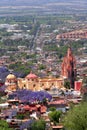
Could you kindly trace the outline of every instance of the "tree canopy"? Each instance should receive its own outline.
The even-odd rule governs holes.
[[[8,123],[4,120],[0,120],[0,130],[13,130],[10,128],[9,127]]]
[[[62,113],[61,111],[55,110],[56,111],[51,111],[49,114],[49,116],[50,120],[54,122],[54,124],[59,123],[59,119]]]
[[[87,103],[85,102],[83,103],[80,104],[80,105],[73,107],[74,108],[70,110],[67,114],[64,119],[64,124],[65,128],[67,128],[69,130],[87,130]]]
[[[45,130],[46,124],[44,120],[40,119],[41,120],[35,121],[32,125],[32,129],[30,130]]]
[[[67,89],[70,89],[70,81],[68,80],[67,79],[64,83],[64,87]]]

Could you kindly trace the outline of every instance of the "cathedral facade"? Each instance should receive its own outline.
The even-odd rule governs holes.
[[[18,78],[14,75],[13,74],[9,74],[6,78],[5,84],[7,87],[7,91],[16,91],[18,89],[25,89],[34,91],[47,90],[52,90],[50,89],[55,88],[59,89],[63,87],[63,78],[59,78],[51,77],[41,78],[36,75],[32,73],[28,74],[25,78]]]

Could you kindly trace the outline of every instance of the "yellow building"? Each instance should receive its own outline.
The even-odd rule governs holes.
[[[18,86],[17,83],[17,79],[15,75],[11,74],[9,74],[6,78],[5,85],[7,86],[6,90],[11,91],[16,91]]]
[[[12,91],[14,91],[19,88],[22,89],[26,89],[34,91],[45,90],[51,90],[53,87],[58,88],[62,88],[63,86],[63,82],[65,81],[61,78],[48,77],[46,78],[40,78],[36,75],[32,73],[28,74],[25,78],[15,78],[17,77],[12,74],[9,74],[6,78],[5,85],[7,86],[7,90]]]

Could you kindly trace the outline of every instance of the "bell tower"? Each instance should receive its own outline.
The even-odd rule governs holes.
[[[72,53],[72,51],[70,47],[69,47],[67,51],[67,55],[65,56],[63,60],[62,65],[61,73],[62,77],[66,78],[70,80],[70,84],[71,88],[74,88],[74,83],[76,76],[76,60]]]

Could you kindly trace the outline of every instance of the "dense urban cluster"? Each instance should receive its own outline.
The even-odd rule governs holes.
[[[30,0],[31,6],[26,5],[27,1],[24,3],[22,2],[20,6],[18,2],[15,7],[13,2],[11,2],[12,8],[6,2],[6,7],[3,7],[3,2],[0,3],[2,5],[0,9],[0,130],[72,130],[87,130],[87,24],[86,3],[83,10],[83,4],[80,5],[81,9],[79,10],[78,2],[69,2],[72,0],[62,3],[60,0],[57,4],[51,1],[49,5],[47,1],[34,3],[35,2]],[[75,5],[76,10],[73,9]],[[21,6],[23,3],[25,6]],[[32,2],[34,4],[32,7]],[[65,8],[65,3],[67,6]],[[63,9],[60,8],[63,7]]]

